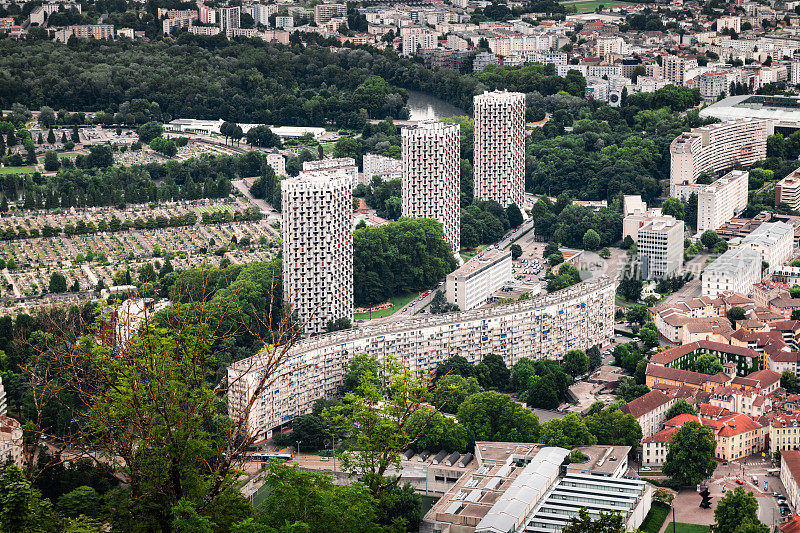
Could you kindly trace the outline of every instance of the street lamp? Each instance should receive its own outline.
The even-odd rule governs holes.
[[[300,444],[303,442],[298,440],[297,442],[296,440],[296,451],[299,459],[300,453]]]

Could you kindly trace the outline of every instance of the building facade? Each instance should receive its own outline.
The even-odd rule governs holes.
[[[547,295],[508,305],[357,328],[299,341],[289,349],[283,362],[270,378],[270,384],[254,402],[247,421],[248,432],[257,437],[269,437],[274,429],[295,416],[310,412],[315,401],[336,394],[350,359],[356,354],[365,353],[380,360],[390,356],[395,357],[410,370],[432,373],[440,363],[456,354],[476,364],[488,353],[499,354],[510,368],[522,357],[537,359],[557,359],[569,350],[601,345],[613,337],[616,280],[599,277]],[[252,398],[269,358],[259,354],[228,366],[228,403],[231,416],[241,416]]]
[[[677,271],[683,263],[684,239],[684,221],[676,220],[672,217],[664,217],[647,223],[638,229],[636,242],[638,247],[639,258],[644,279],[652,279],[666,277]]]
[[[701,186],[698,193],[698,209],[697,228],[699,233],[709,230],[716,230],[746,208],[748,197],[748,187],[749,173],[741,170],[734,170],[707,186]]]
[[[285,159],[282,154],[268,154],[266,157],[267,163],[273,170],[277,176],[286,176],[286,172]]]
[[[753,285],[761,280],[761,254],[754,250],[747,248],[727,250],[710,264],[702,274],[702,295],[713,297],[724,291],[730,291],[746,295],[750,294]]]
[[[768,120],[745,119],[734,121],[724,122],[701,127],[680,135],[670,144],[670,196],[677,196],[675,189],[680,185],[695,184],[701,172],[709,172],[713,173],[733,168],[737,165],[748,166],[766,157],[766,140],[773,130]]]
[[[301,173],[298,177],[282,180],[283,283],[285,300],[290,308],[297,313],[306,333],[315,334],[323,332],[328,320],[353,317],[353,249],[352,198],[349,176],[335,172],[320,171]]]
[[[484,253],[482,257],[473,259],[452,273],[448,274],[446,281],[446,294],[448,301],[457,305],[459,309],[464,311],[476,308],[486,303],[494,292],[501,289],[505,284],[513,279],[511,252],[506,250],[494,250]]]
[[[344,157],[346,158],[337,158],[316,160],[303,162],[303,172],[316,171],[322,171],[335,172],[339,174],[347,176],[352,190],[358,183],[358,167],[354,158]]]
[[[223,7],[218,9],[218,21],[221,31],[226,31],[240,28],[241,26],[240,22],[241,18],[241,7]]]
[[[403,165],[402,160],[376,154],[366,153],[363,157],[362,163],[363,167],[363,177],[362,182],[368,184],[370,183],[373,176],[378,176],[385,180],[398,179],[402,179]]]
[[[758,251],[761,255],[762,260],[769,264],[764,273],[770,273],[781,266],[793,256],[794,240],[794,228],[783,222],[763,223],[747,236],[736,242],[732,238],[732,243],[737,247],[746,247]]]
[[[483,92],[483,94],[474,97],[474,196],[479,199],[496,201],[505,208],[512,204],[523,206],[525,173],[525,94],[504,91]]]
[[[460,247],[460,125],[430,121],[404,128],[401,133],[402,151],[402,215],[406,217],[427,218],[439,221],[443,227],[445,240],[452,246],[453,253],[457,253]]]
[[[775,185],[775,203],[776,207],[783,203],[795,210],[800,209],[800,169],[796,169]]]

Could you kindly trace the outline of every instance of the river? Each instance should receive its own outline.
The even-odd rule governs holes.
[[[465,115],[467,114],[461,109],[433,96],[413,90],[407,90],[409,96],[407,104],[410,110],[410,115],[409,120],[416,121],[430,119],[438,120],[454,116]]]

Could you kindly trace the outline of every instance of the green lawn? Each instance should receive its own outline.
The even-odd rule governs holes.
[[[80,154],[77,152],[58,152],[57,155],[59,158],[68,157],[74,157]]]
[[[629,2],[613,0],[612,1],[596,0],[581,0],[579,1],[572,1],[564,2],[565,5],[574,6],[578,13],[590,13],[595,12],[597,8],[601,5],[605,7],[620,7],[633,5]]]
[[[661,502],[654,501],[652,504],[651,509],[639,529],[644,533],[658,533],[660,530],[670,510],[669,506]]]
[[[392,299],[394,305],[391,307],[373,312],[372,311],[371,318],[383,318],[391,315],[398,310],[406,305],[417,297],[421,292],[413,293],[404,296],[398,297]],[[354,319],[370,319],[370,312],[365,313],[358,313],[354,314]]]
[[[0,167],[0,174],[13,174],[34,173],[35,171],[35,166],[22,166],[20,167]]]
[[[702,525],[681,523],[675,523],[675,533],[708,533],[710,528],[706,525]],[[665,533],[672,533],[672,525],[670,524],[666,529]]]

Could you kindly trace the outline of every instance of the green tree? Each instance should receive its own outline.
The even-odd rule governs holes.
[[[489,352],[475,368],[475,374],[481,386],[485,389],[505,390],[508,385],[510,377],[510,372],[506,366],[502,356]]]
[[[623,413],[620,409],[605,408],[599,412],[585,417],[585,423],[590,433],[596,437],[598,444],[620,446],[631,446],[634,450],[639,444],[642,437],[642,430],[638,423],[632,415]]]
[[[681,414],[686,414],[697,415],[696,410],[683,398],[678,398],[668,410],[666,414],[666,419],[668,420],[677,416]]]
[[[577,413],[569,413],[560,419],[555,418],[545,422],[542,426],[542,442],[549,446],[555,446],[570,449],[577,446],[593,445],[597,443],[597,439],[589,430],[584,422]]]
[[[378,502],[364,484],[356,482],[339,485],[334,485],[332,476],[326,472],[313,472],[302,470],[295,466],[271,462],[266,469],[265,485],[269,490],[264,491],[265,497],[249,521],[267,528],[266,531],[299,532],[327,531],[333,533],[361,532],[365,533],[379,530],[377,512]],[[242,531],[265,531],[251,527]],[[300,524],[304,525],[307,529],[296,529]],[[283,529],[290,524],[294,525],[292,529]]]
[[[643,325],[647,320],[648,315],[647,311],[647,307],[642,305],[638,305],[630,308],[626,313],[626,319],[629,324],[638,324]]]
[[[153,140],[161,136],[164,131],[163,127],[159,122],[151,121],[143,124],[138,127],[137,132],[141,143],[149,145]]]
[[[702,354],[693,361],[691,365],[691,369],[696,372],[713,375],[722,372],[722,365],[717,357],[711,354]]]
[[[640,397],[650,391],[649,388],[643,384],[637,384],[635,380],[631,378],[621,379],[616,391],[618,396],[628,402]]]
[[[638,334],[640,339],[646,348],[651,348],[659,346],[659,333],[654,323],[652,322],[647,322],[640,330]]]
[[[512,260],[515,260],[522,256],[522,249],[520,245],[516,244],[512,244],[510,248],[510,249],[512,256]]]
[[[58,511],[69,517],[77,518],[82,515],[93,518],[100,518],[102,515],[102,504],[101,497],[94,488],[87,486],[80,486],[68,493],[64,494],[58,499],[57,506]]]
[[[55,144],[56,140],[56,138],[53,130],[50,128],[48,132],[47,140],[48,144],[52,144],[51,145]]]
[[[796,391],[798,387],[798,379],[795,373],[791,370],[787,370],[782,371],[781,378],[781,387],[785,388],[787,391],[792,392]]]
[[[583,249],[593,251],[600,248],[601,242],[599,234],[593,229],[587,230],[583,236]]]
[[[413,441],[412,446],[416,451],[431,450],[437,450],[458,451],[463,453],[468,451],[469,442],[466,428],[456,421],[430,408],[423,408],[415,413],[409,420],[406,431]]]
[[[519,359],[512,369],[510,379],[510,389],[519,393],[529,390],[532,385],[531,379],[536,377],[536,366],[533,360],[526,357],[524,357]]]
[[[443,412],[455,414],[462,403],[470,396],[484,391],[475,377],[466,377],[456,374],[447,374],[437,381],[437,386],[431,394],[431,403],[436,406],[441,408]]]
[[[437,366],[434,378],[434,380],[438,380],[446,375],[458,375],[466,377],[470,377],[475,375],[475,368],[465,357],[456,355],[444,361]]]
[[[714,458],[714,451],[716,447],[713,430],[708,426],[703,425],[695,421],[689,421],[679,428],[670,441],[668,447],[668,452],[663,467],[661,471],[679,485],[696,485],[712,475],[717,464]]]
[[[428,380],[420,374],[413,373],[391,357],[384,361],[381,379],[383,383],[378,383],[367,374],[362,372],[359,385],[355,390],[344,395],[345,404],[324,410],[322,415],[341,433],[348,436],[351,443],[346,453],[342,457],[342,469],[364,480],[373,497],[379,497],[397,481],[394,477],[385,477],[389,467],[400,469],[400,455],[414,440],[407,432],[407,425],[412,415],[423,407],[424,400],[428,395]]]
[[[510,227],[515,228],[519,227],[523,221],[523,216],[518,206],[514,202],[506,208],[506,213]]]
[[[50,277],[48,289],[50,293],[62,293],[67,291],[67,282],[65,276],[59,272],[53,272]]]
[[[735,325],[736,322],[743,320],[746,318],[745,310],[743,308],[736,306],[729,308],[725,316]]]
[[[45,106],[40,108],[40,112],[38,118],[38,122],[41,126],[41,127],[46,129],[51,127],[56,124],[56,116],[54,110],[49,107]]]
[[[714,513],[715,521],[713,528],[714,533],[733,533],[738,530],[741,526],[748,523],[755,524],[759,524],[758,515],[758,502],[752,493],[744,490],[742,487],[737,487],[733,490],[729,491],[718,503]]]
[[[564,355],[562,359],[562,366],[566,372],[574,377],[584,374],[589,370],[589,361],[587,355],[581,350],[571,350]]]
[[[717,234],[714,230],[706,230],[701,236],[700,240],[703,245],[710,250],[714,247],[714,246],[720,239]]]
[[[345,394],[356,390],[361,384],[365,375],[373,382],[377,382],[380,371],[380,363],[373,357],[363,354],[356,354],[350,361],[343,377],[342,383],[340,387],[340,394]]]
[[[683,202],[677,198],[673,197],[669,197],[662,203],[661,211],[663,215],[668,215],[672,216],[678,220],[683,220],[685,216],[685,208]]]
[[[601,511],[598,518],[593,520],[584,506],[579,511],[577,516],[570,517],[570,523],[562,529],[562,533],[625,533],[625,525],[621,514],[617,512],[607,513]]]
[[[40,492],[33,488],[21,470],[15,466],[6,466],[0,478],[0,529],[5,532],[12,533],[45,532],[55,532],[59,530],[57,519],[53,511],[50,501],[42,498]]]
[[[466,428],[470,446],[476,441],[538,442],[541,430],[538,419],[530,410],[515,402],[507,395],[490,391],[486,391],[468,397],[460,406],[457,413],[457,419]]]
[[[602,355],[598,346],[593,344],[587,351],[587,356],[589,360],[589,367],[591,371],[597,368],[602,365]]]
[[[45,171],[53,172],[57,171],[60,167],[60,162],[57,155],[54,151],[46,151],[44,155],[44,167]]]

